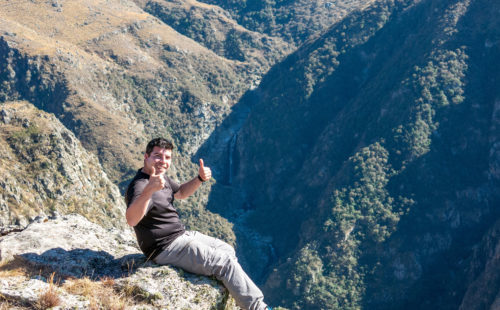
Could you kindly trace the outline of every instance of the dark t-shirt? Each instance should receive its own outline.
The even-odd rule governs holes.
[[[176,238],[184,233],[185,228],[180,221],[176,209],[173,207],[174,195],[179,189],[179,185],[168,177],[164,175],[166,182],[164,188],[154,193],[148,205],[146,214],[134,228],[140,248],[149,259],[153,259],[157,255],[165,248],[173,242]],[[127,209],[136,198],[140,196],[149,181],[149,174],[143,173],[140,169],[129,185],[126,192]]]

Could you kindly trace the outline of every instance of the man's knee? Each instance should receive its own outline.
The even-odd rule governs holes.
[[[238,268],[240,268],[239,264],[236,257],[235,256],[227,255],[226,253],[222,253],[222,254],[217,256],[214,261],[216,262],[213,266],[213,272],[214,276],[222,278],[228,278],[232,277]]]
[[[236,253],[234,247],[226,243],[227,247],[226,245],[226,251],[229,255],[235,259],[236,259]]]

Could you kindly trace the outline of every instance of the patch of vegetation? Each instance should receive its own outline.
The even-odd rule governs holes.
[[[237,0],[226,0],[222,1],[210,0],[204,0],[204,2],[210,3],[221,6],[229,12],[239,23],[250,30],[270,35],[284,38],[287,41],[297,46],[304,42],[308,39],[320,33],[349,13],[365,3],[364,2],[352,0],[327,2],[317,1],[283,0],[259,0],[255,1]]]
[[[54,283],[54,279],[55,273],[52,274],[47,281],[49,286],[44,292],[40,293],[39,297],[37,301],[34,305],[35,309],[43,310],[54,307],[59,306],[62,302],[61,298],[57,289],[58,284]]]
[[[364,295],[365,287],[364,278],[367,272],[371,272],[370,267],[359,264],[360,259],[366,254],[364,250],[371,245],[382,243],[396,231],[398,222],[412,204],[411,200],[399,197],[392,197],[387,188],[389,180],[394,172],[389,163],[389,152],[379,143],[375,143],[362,149],[349,159],[349,186],[335,191],[332,200],[333,207],[323,225],[322,242],[316,242],[309,244],[301,250],[295,261],[292,273],[292,277],[288,284],[302,298],[295,307],[314,308],[322,309],[333,304],[334,308],[353,309],[358,307]],[[373,262],[369,266],[377,266]]]

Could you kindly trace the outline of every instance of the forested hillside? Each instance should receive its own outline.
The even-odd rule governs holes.
[[[499,5],[486,1],[379,1],[363,11],[353,12],[316,39],[307,41],[299,49],[269,71],[256,90],[247,94],[199,153],[208,154],[216,148],[222,166],[217,185],[211,192],[208,207],[239,223],[235,227],[239,240],[245,240],[249,269],[266,281],[265,292],[273,301],[299,309],[458,309],[463,302],[464,309],[487,309],[494,303],[499,290],[498,282],[484,273],[485,266],[496,266],[493,260],[496,243],[494,226],[499,214],[499,96],[500,32]]]

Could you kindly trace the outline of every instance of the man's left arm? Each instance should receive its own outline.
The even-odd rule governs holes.
[[[202,183],[210,179],[212,175],[210,167],[205,167],[204,164],[203,159],[200,159],[199,162],[200,166],[199,167],[198,176],[187,182],[182,184],[179,189],[174,195],[175,199],[184,199],[190,196],[200,187]]]

